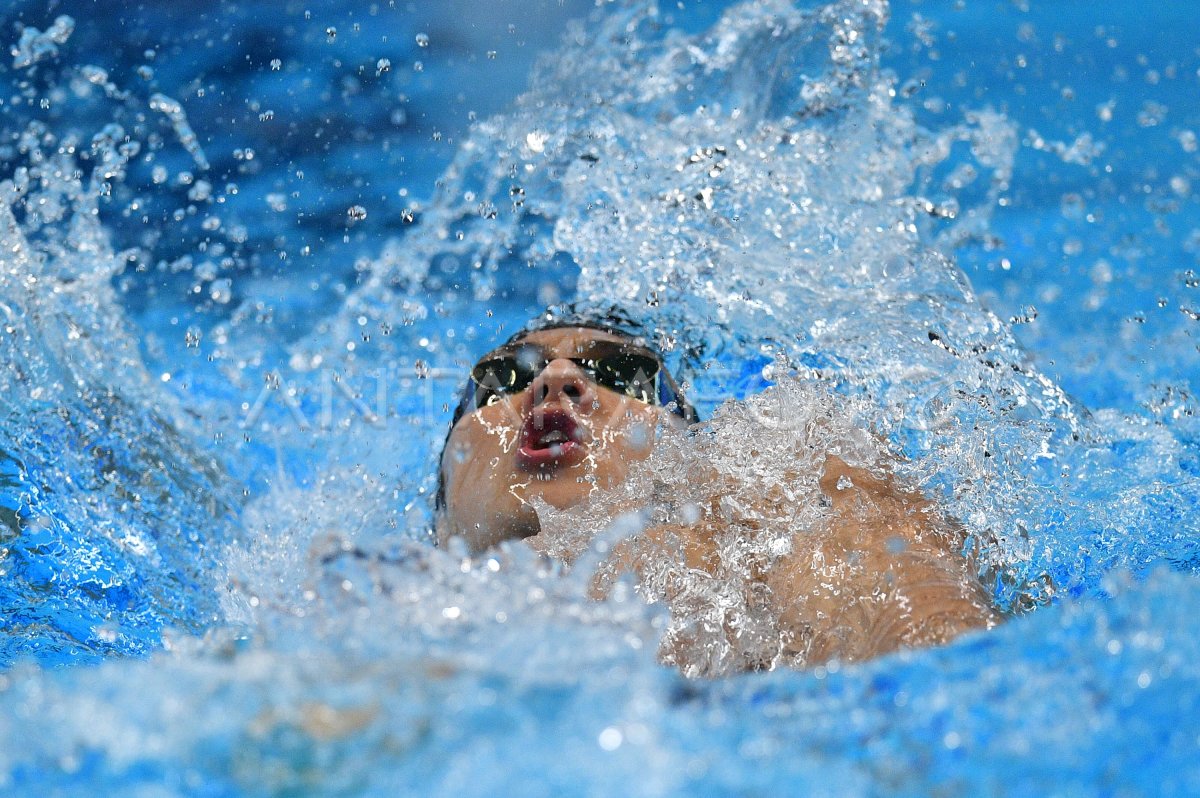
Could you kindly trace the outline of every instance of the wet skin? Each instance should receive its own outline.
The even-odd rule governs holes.
[[[964,632],[1000,622],[969,560],[963,556],[961,528],[918,492],[905,489],[885,474],[852,467],[833,455],[826,457],[819,482],[831,509],[823,528],[797,531],[791,551],[754,575],[754,581],[765,587],[770,611],[780,632],[782,660],[801,667],[834,659],[861,660],[902,648],[944,643]],[[661,424],[683,424],[675,415],[596,384],[571,360],[595,341],[626,342],[617,336],[583,327],[534,332],[521,341],[544,347],[548,363],[527,389],[463,416],[450,435],[442,462],[446,502],[437,527],[440,544],[460,535],[475,553],[509,539],[528,539],[538,549],[539,521],[531,502],[539,500],[562,510],[623,483],[631,464],[650,456]],[[730,522],[714,503],[691,525],[659,525],[621,543],[594,580],[594,597],[602,599],[613,577],[626,570],[643,573],[666,562],[683,573],[692,568],[719,577],[730,565],[721,562],[716,542]],[[687,669],[686,641],[666,641],[665,659]],[[765,486],[761,500],[764,507],[786,500],[773,494],[779,487]],[[773,662],[747,662],[743,668],[773,667]],[[670,589],[663,598],[673,605]]]
[[[472,551],[480,551],[506,540],[532,537],[539,532],[538,518],[530,502],[539,499],[561,510],[585,501],[593,492],[608,490],[624,481],[631,463],[645,459],[652,452],[659,424],[682,424],[676,415],[595,384],[571,358],[580,356],[592,342],[629,343],[625,338],[589,328],[565,328],[534,332],[520,340],[543,348],[548,363],[528,388],[463,416],[450,434],[442,460],[446,503],[438,527],[439,541],[444,545],[453,535],[462,537]]]

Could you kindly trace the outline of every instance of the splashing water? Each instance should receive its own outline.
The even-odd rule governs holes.
[[[477,303],[492,300],[497,272],[524,263],[533,275],[568,257],[578,266],[577,293],[600,307],[616,302],[661,330],[663,348],[684,350],[698,391],[709,396],[728,389],[731,373],[766,354],[879,405],[869,423],[904,455],[903,476],[945,495],[950,510],[970,524],[1004,607],[1028,600],[1049,581],[1081,591],[1079,565],[1030,557],[1026,530],[1065,525],[1077,530],[1094,519],[1060,519],[1062,476],[1045,465],[1070,456],[1082,422],[1064,394],[1026,362],[1004,323],[981,307],[957,267],[923,243],[936,221],[952,220],[939,234],[947,242],[979,235],[992,204],[1010,179],[1015,133],[1003,117],[988,111],[973,112],[963,124],[933,133],[917,127],[908,109],[893,102],[895,81],[878,67],[878,39],[887,16],[885,4],[836,4],[809,10],[769,3],[732,9],[710,35],[693,38],[658,32],[656,12],[637,5],[624,10],[591,36],[575,33],[584,44],[547,64],[513,112],[479,125],[444,178],[442,193],[421,222],[431,233],[372,265],[367,280],[312,340],[334,343],[300,356],[300,362],[328,363],[359,326],[430,317],[431,304],[463,300],[437,294],[442,279],[430,266],[450,261],[463,267]],[[948,198],[937,204],[912,191],[960,142],[968,144],[976,180],[990,184],[976,207]],[[396,336],[371,350],[358,345],[351,357],[393,359],[408,341]],[[765,88],[755,77],[773,75]]]
[[[5,662],[32,655],[45,664],[161,650],[148,659],[47,672],[21,663],[0,678],[4,732],[27,743],[0,751],[3,789],[230,794],[448,792],[579,794],[585,786],[631,794],[956,792],[1090,789],[1117,777],[1132,790],[1195,790],[1195,661],[1197,450],[1185,427],[1076,404],[1018,346],[1011,323],[988,311],[950,256],[987,240],[1014,179],[1021,131],[1005,114],[979,107],[952,123],[927,124],[882,59],[890,8],[879,0],[824,3],[749,2],[731,6],[706,30],[692,32],[652,3],[612,3],[573,29],[511,109],[471,128],[429,202],[407,202],[404,235],[354,263],[355,279],[319,321],[284,335],[211,243],[232,223],[217,211],[209,173],[219,158],[171,92],[123,90],[111,69],[63,67],[114,105],[114,121],[89,139],[35,122],[6,143],[19,163],[0,186],[0,315],[4,315],[0,471]],[[693,674],[730,675],[747,662],[784,663],[736,568],[689,584],[698,599],[690,615],[645,602],[672,573],[653,574],[643,590],[617,577],[605,602],[590,600],[591,577],[611,547],[650,520],[719,499],[750,506],[759,490],[780,496],[750,534],[722,540],[735,564],[781,554],[791,533],[820,524],[816,466],[796,454],[811,444],[869,469],[883,461],[961,520],[998,606],[1028,616],[942,649],[901,654],[876,662],[694,682],[659,664],[657,652],[692,647]],[[670,440],[613,496],[562,513],[539,507],[545,534],[579,557],[570,568],[515,542],[477,557],[428,547],[429,499],[447,399],[402,394],[398,406],[377,407],[362,386],[372,376],[449,391],[463,366],[545,301],[573,297],[647,319],[711,419],[696,440]],[[149,153],[176,166],[193,207],[210,209],[203,256],[162,262],[193,277],[216,320],[186,316],[188,348],[207,347],[234,387],[215,391],[193,365],[155,376],[116,286],[154,243],[120,251],[100,212]],[[13,63],[49,83],[74,27],[63,17],[44,31],[24,28]],[[310,20],[321,48],[341,47],[359,28],[334,17]],[[1099,148],[1032,139],[1028,146],[1074,163],[1098,157]],[[377,223],[374,204],[336,198],[340,225]],[[1162,770],[1140,761],[1137,740],[1157,739]],[[366,70],[380,79],[403,60],[372,53]],[[349,420],[327,419],[319,393],[351,408]],[[432,59],[448,36],[406,37]],[[242,403],[239,434],[212,433],[227,423]],[[298,201],[274,188],[272,209]],[[279,354],[290,368],[258,375]],[[153,206],[151,192],[121,198]],[[706,633],[733,624],[739,638]],[[172,393],[187,373],[196,388]],[[727,482],[695,479],[715,469]]]
[[[193,422],[156,387],[139,358],[137,342],[121,317],[111,279],[122,270],[124,254],[114,253],[98,217],[98,203],[122,177],[140,148],[118,124],[107,125],[86,144],[71,136],[61,138],[34,122],[9,145],[24,161],[0,187],[0,247],[4,253],[0,279],[0,307],[4,371],[0,376],[0,406],[4,415],[5,511],[3,660],[35,653],[49,663],[93,659],[100,654],[144,653],[155,647],[164,625],[199,632],[216,619],[217,597],[211,573],[233,501],[217,460],[187,443]],[[46,42],[64,45],[74,26],[62,16],[44,35],[27,29],[18,50],[33,53],[17,65],[30,66],[55,52]]]

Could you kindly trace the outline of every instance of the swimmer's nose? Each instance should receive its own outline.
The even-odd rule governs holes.
[[[595,398],[595,390],[591,382],[577,364],[566,358],[560,358],[550,362],[533,380],[530,387],[530,395],[533,408],[554,401],[574,404],[582,414],[587,414],[592,411]]]

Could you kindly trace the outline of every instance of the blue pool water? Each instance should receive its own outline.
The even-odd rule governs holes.
[[[208,9],[14,2],[0,16],[11,51],[0,64],[0,605],[0,791],[6,794],[263,795],[343,794],[702,795],[1048,794],[1185,795],[1200,793],[1200,653],[1193,620],[1200,612],[1200,206],[1200,61],[1192,2],[891,2],[491,3],[224,2]],[[654,323],[710,423],[714,458],[745,442],[787,442],[820,391],[835,418],[871,427],[898,457],[900,471],[963,520],[1007,624],[948,646],[860,664],[731,676],[716,663],[698,680],[658,665],[655,648],[672,620],[624,586],[603,604],[586,599],[586,576],[549,567],[520,545],[474,560],[428,546],[435,459],[464,366],[550,301],[573,298],[621,305]],[[762,458],[753,479],[778,479],[787,462]]]

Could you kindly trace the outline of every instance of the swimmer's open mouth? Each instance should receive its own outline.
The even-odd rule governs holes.
[[[517,463],[526,470],[545,470],[580,459],[584,453],[582,442],[585,431],[568,411],[558,408],[536,409],[525,421],[521,429],[520,444],[517,451]]]

